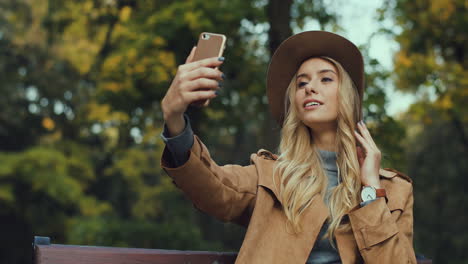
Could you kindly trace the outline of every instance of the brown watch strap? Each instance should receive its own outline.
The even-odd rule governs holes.
[[[376,192],[376,196],[377,198],[382,197],[386,197],[386,190],[384,188],[380,188],[380,189],[375,188]],[[366,184],[365,183],[364,187],[367,186],[371,186]]]
[[[386,193],[385,189],[381,188],[383,189],[376,189],[376,197],[386,197]]]

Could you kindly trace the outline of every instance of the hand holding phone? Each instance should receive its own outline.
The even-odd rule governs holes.
[[[207,32],[204,32],[200,34],[195,52],[192,61],[199,61],[207,58],[216,57],[221,57],[225,48],[226,36],[222,34],[211,33]],[[190,105],[197,106],[206,106],[210,103],[210,98],[205,100],[198,100]],[[219,67],[215,67],[216,70]],[[207,90],[202,88],[201,90]]]
[[[224,47],[226,37],[218,34],[208,36],[203,34],[214,34],[212,33],[201,33],[198,48],[194,47],[187,58],[186,63],[179,66],[175,77],[161,102],[161,106],[163,113],[163,117],[169,129],[171,135],[177,135],[184,129],[184,123],[183,114],[189,105],[201,106],[205,106],[209,104],[209,100],[217,96],[217,92],[220,87],[219,82],[224,79],[224,74],[218,69],[225,60],[221,57]]]

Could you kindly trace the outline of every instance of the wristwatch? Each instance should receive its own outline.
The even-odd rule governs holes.
[[[385,197],[386,199],[386,193],[385,189],[381,188],[382,189],[376,189],[375,187],[367,185],[364,185],[361,191],[361,198],[363,202],[359,205],[361,205],[361,207],[371,202],[376,199],[381,197]]]

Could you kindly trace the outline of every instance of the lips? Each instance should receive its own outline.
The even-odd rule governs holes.
[[[308,99],[304,101],[303,106],[305,109],[307,104],[311,103],[315,103],[317,104],[313,104],[308,106],[307,107],[317,107],[324,104],[323,103],[323,102],[319,100],[315,99]]]

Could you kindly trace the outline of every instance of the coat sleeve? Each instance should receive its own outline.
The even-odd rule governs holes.
[[[349,218],[358,247],[362,257],[367,264],[402,263],[417,264],[413,246],[413,189],[411,183],[399,177],[395,177],[392,181],[392,188],[386,192],[389,199],[388,205],[384,198],[380,198],[373,202],[361,208],[353,209],[349,214]]]
[[[253,209],[256,195],[258,178],[257,170],[254,164],[247,166],[234,165],[230,164],[222,166],[217,165],[210,155],[207,148],[198,137],[194,134],[194,143],[190,149],[188,161],[177,167],[172,166],[170,154],[166,146],[161,159],[161,166],[172,179],[176,186],[181,189],[194,205],[199,210],[215,217],[222,221],[228,221],[247,226]]]

